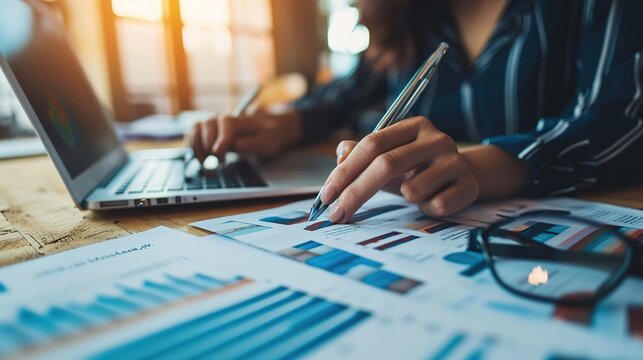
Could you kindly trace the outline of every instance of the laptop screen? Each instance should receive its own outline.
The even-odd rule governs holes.
[[[44,5],[16,0],[1,0],[0,5],[0,53],[11,69],[14,76],[32,107],[39,122],[53,145],[69,175],[73,179],[115,148],[119,146],[119,142],[66,37],[57,18]]]

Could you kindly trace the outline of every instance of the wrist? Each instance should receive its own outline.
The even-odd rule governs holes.
[[[492,145],[481,145],[462,149],[461,153],[467,162],[473,174],[478,181],[480,190],[478,200],[486,200],[516,196],[524,192],[531,181],[532,177],[530,170],[523,162],[514,156]]]

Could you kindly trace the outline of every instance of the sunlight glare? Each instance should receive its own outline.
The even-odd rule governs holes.
[[[112,9],[115,15],[122,17],[151,21],[160,21],[163,17],[163,9],[161,0],[112,0]]]
[[[528,276],[528,281],[530,285],[534,286],[538,286],[543,285],[547,283],[549,278],[548,273],[548,271],[543,269],[541,266],[535,266],[531,271]]]
[[[365,50],[368,46],[369,42],[369,31],[362,25],[358,25],[359,14],[357,9],[349,7],[330,15],[329,21],[328,34],[328,45],[332,52],[343,52],[355,54]]]
[[[180,3],[181,17],[185,25],[215,26],[217,27],[229,25],[230,20],[229,13],[230,12],[229,5],[227,0],[181,0]]]

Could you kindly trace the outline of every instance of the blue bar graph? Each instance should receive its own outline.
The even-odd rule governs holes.
[[[249,357],[256,358],[279,358],[297,356],[307,353],[347,331],[370,317],[370,313],[284,287],[276,287],[255,293],[222,308],[203,314],[196,318],[182,322],[96,355],[95,359],[108,359],[119,358],[136,359],[149,358],[168,359],[200,357],[229,358]],[[160,310],[167,304],[176,303],[178,297],[187,298],[240,283],[241,278],[222,280],[201,273],[188,276],[164,275],[153,280],[142,280],[138,286],[117,284],[111,291],[96,295],[92,301],[55,305],[44,311],[35,311],[26,307],[19,309],[14,322],[0,324],[0,357],[19,354],[20,350],[50,343],[61,337],[69,339],[90,329],[98,329],[117,320],[136,321],[136,315],[149,311]]]
[[[65,304],[56,304],[43,311],[36,311],[27,307],[20,308],[17,312],[14,321],[10,323],[0,323],[0,357],[18,351],[27,346],[36,346],[54,341],[59,338],[73,336],[84,332],[89,329],[96,329],[120,319],[134,319],[137,315],[151,311],[160,310],[166,305],[220,288],[238,283],[242,279],[237,277],[225,280],[217,279],[203,273],[198,273],[188,276],[176,276],[168,274],[163,275],[153,280],[143,280],[138,286],[126,286],[118,283],[109,291],[97,294],[91,302],[69,302]]]
[[[220,235],[234,239],[248,235],[271,229],[264,226],[234,221],[229,221],[222,224],[223,228],[215,231],[216,234]]]
[[[430,359],[433,360],[445,360],[450,358],[454,351],[460,347],[467,339],[466,334],[458,333],[451,337],[447,343],[442,346]]]
[[[444,260],[451,263],[462,265],[467,265],[467,268],[461,271],[460,270],[460,275],[467,277],[472,277],[476,275],[486,268],[486,263],[483,258],[481,254],[476,252],[470,251],[463,251],[449,254],[443,257]]]
[[[481,360],[491,357],[489,355],[498,344],[497,340],[493,337],[486,336],[481,338],[477,337],[471,337],[469,333],[457,332],[451,335],[446,342],[441,345],[435,353],[428,357],[428,359],[433,360],[463,359],[470,360]]]
[[[289,358],[306,354],[332,339],[339,336],[370,317],[370,313],[354,309],[342,304],[332,302],[284,287],[277,287],[261,293],[237,303],[174,326],[97,355],[96,360],[121,358],[136,359],[150,358],[159,359],[200,358],[249,358],[266,359]]]
[[[284,225],[292,225],[300,223],[307,221],[308,217],[308,212],[300,211],[295,211],[275,216],[270,216],[260,219],[260,221],[267,222]]]
[[[356,280],[365,284],[384,290],[394,292],[400,294],[405,294],[422,284],[422,282],[384,270],[382,263],[362,257],[346,251],[328,246],[322,244],[314,241],[308,241],[278,252],[283,256],[332,273]]]
[[[32,339],[21,330],[16,328],[13,326],[5,324],[0,324],[0,350],[1,348],[0,355],[6,354],[10,352],[28,345]]]
[[[350,221],[356,223],[362,221],[393,211],[401,209],[406,207],[405,205],[401,205],[387,205],[371,209],[355,214]]]

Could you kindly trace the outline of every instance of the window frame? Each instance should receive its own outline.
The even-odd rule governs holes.
[[[167,96],[170,101],[171,113],[176,114],[185,110],[190,110],[194,108],[194,89],[190,76],[190,68],[183,38],[183,30],[185,26],[181,17],[180,0],[161,0],[163,9],[163,16],[161,20],[165,39],[166,57],[168,61],[169,78],[169,84]],[[116,118],[122,121],[133,121],[141,114],[135,114],[129,102],[129,94],[123,77],[124,73],[118,46],[117,20],[121,17],[113,13],[112,0],[99,0],[101,4],[100,10],[103,23],[111,94],[113,103],[113,108]],[[233,0],[226,0],[230,6],[230,22],[227,26],[232,39],[230,61],[230,70],[232,74],[237,74],[236,61],[240,55],[236,49],[236,39],[246,36],[253,38],[270,40],[273,59],[272,75],[276,75],[278,68],[278,60],[276,45],[277,41],[274,36],[274,14],[271,0],[267,3],[270,13],[270,26],[264,31],[235,23],[232,13]],[[242,94],[244,84],[231,78],[223,84],[227,89],[226,95],[231,99],[236,99]],[[123,17],[136,21],[146,21],[138,19]]]

